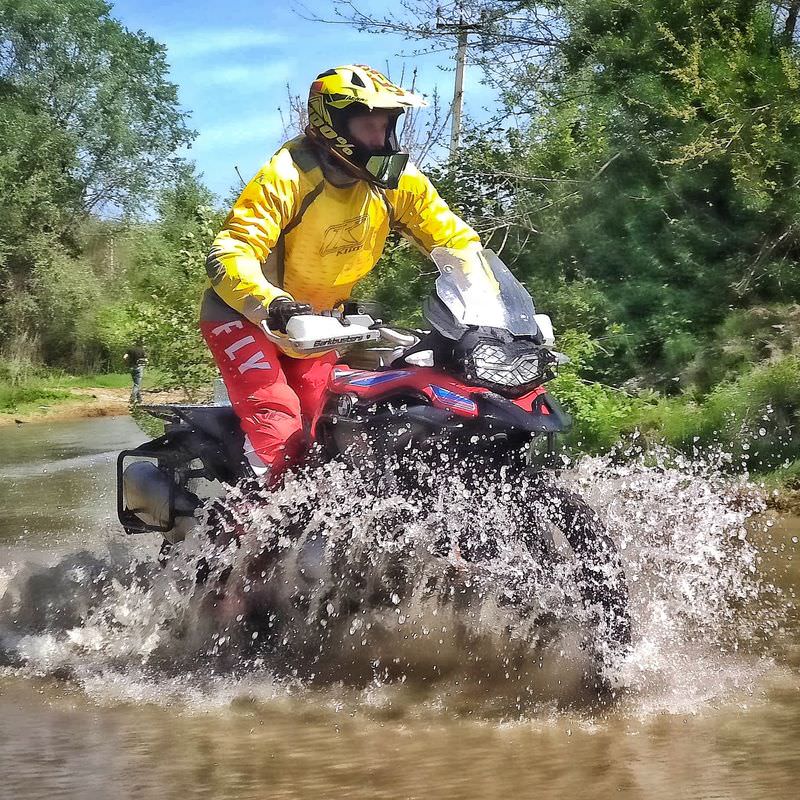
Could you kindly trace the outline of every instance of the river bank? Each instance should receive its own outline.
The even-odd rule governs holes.
[[[72,387],[56,394],[56,396],[22,404],[13,410],[0,411],[0,427],[37,422],[126,415],[129,411],[130,388],[116,387]],[[185,401],[184,394],[179,390],[162,391],[155,389],[144,389],[143,394],[143,402],[151,404]]]

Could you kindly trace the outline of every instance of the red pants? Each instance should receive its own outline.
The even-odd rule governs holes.
[[[224,322],[201,321],[201,330],[219,368],[233,407],[240,419],[245,436],[245,452],[249,462],[260,475],[268,469],[273,482],[287,466],[302,458],[307,443],[303,425],[308,431],[319,409],[328,379],[336,360],[335,352],[309,359],[293,359],[281,353],[258,326],[243,318]]]

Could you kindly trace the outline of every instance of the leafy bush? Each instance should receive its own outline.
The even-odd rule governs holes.
[[[800,356],[788,356],[774,361],[760,364],[749,371],[714,388],[704,400],[681,398],[662,399],[640,408],[632,422],[650,439],[660,439],[672,446],[688,453],[702,447],[721,447],[732,454],[737,463],[743,463],[759,473],[785,466],[800,458],[800,438],[796,433],[800,418]]]
[[[100,305],[93,314],[87,318],[77,332],[77,346],[85,353],[84,360],[92,371],[121,369],[125,363],[123,357],[135,337],[134,321],[130,309],[130,301],[123,300],[106,305]],[[90,361],[89,354],[93,356]]]
[[[43,370],[36,357],[38,353],[38,340],[25,333],[21,333],[10,340],[5,342],[5,346],[0,354],[0,381],[15,386],[25,383]]]
[[[567,440],[567,445],[579,451],[594,453],[607,451],[618,442],[622,433],[631,429],[640,401],[622,391],[585,379],[582,375],[589,369],[598,349],[598,344],[585,333],[569,330],[561,336],[558,347],[572,359],[570,364],[560,367],[558,375],[548,388],[573,418],[574,427]]]
[[[210,200],[210,195],[192,174],[187,173],[162,199],[160,209],[164,222],[159,226],[160,238],[153,235],[148,239],[150,246],[139,250],[137,273],[141,276],[138,290],[151,292],[147,297],[134,300],[129,307],[132,329],[148,350],[152,363],[158,367],[167,385],[180,387],[191,399],[210,393],[212,380],[216,373],[214,362],[200,332],[198,320],[198,306],[206,283],[205,260],[220,221],[219,216],[208,206],[197,201]]]
[[[695,357],[686,369],[684,375],[684,383],[705,394],[715,385],[735,378],[762,361],[773,361],[800,349],[800,306],[780,304],[733,311],[716,330],[713,335],[697,348]]]

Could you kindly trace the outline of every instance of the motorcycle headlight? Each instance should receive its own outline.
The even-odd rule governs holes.
[[[468,376],[481,383],[512,390],[531,389],[552,377],[550,368],[554,361],[552,355],[544,348],[525,342],[504,343],[483,340],[478,343],[470,355],[468,363]]]

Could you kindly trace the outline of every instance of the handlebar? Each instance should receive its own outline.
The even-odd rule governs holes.
[[[378,328],[382,339],[392,344],[406,348],[411,347],[419,341],[419,337],[412,334],[405,334],[395,330],[385,327]]]

